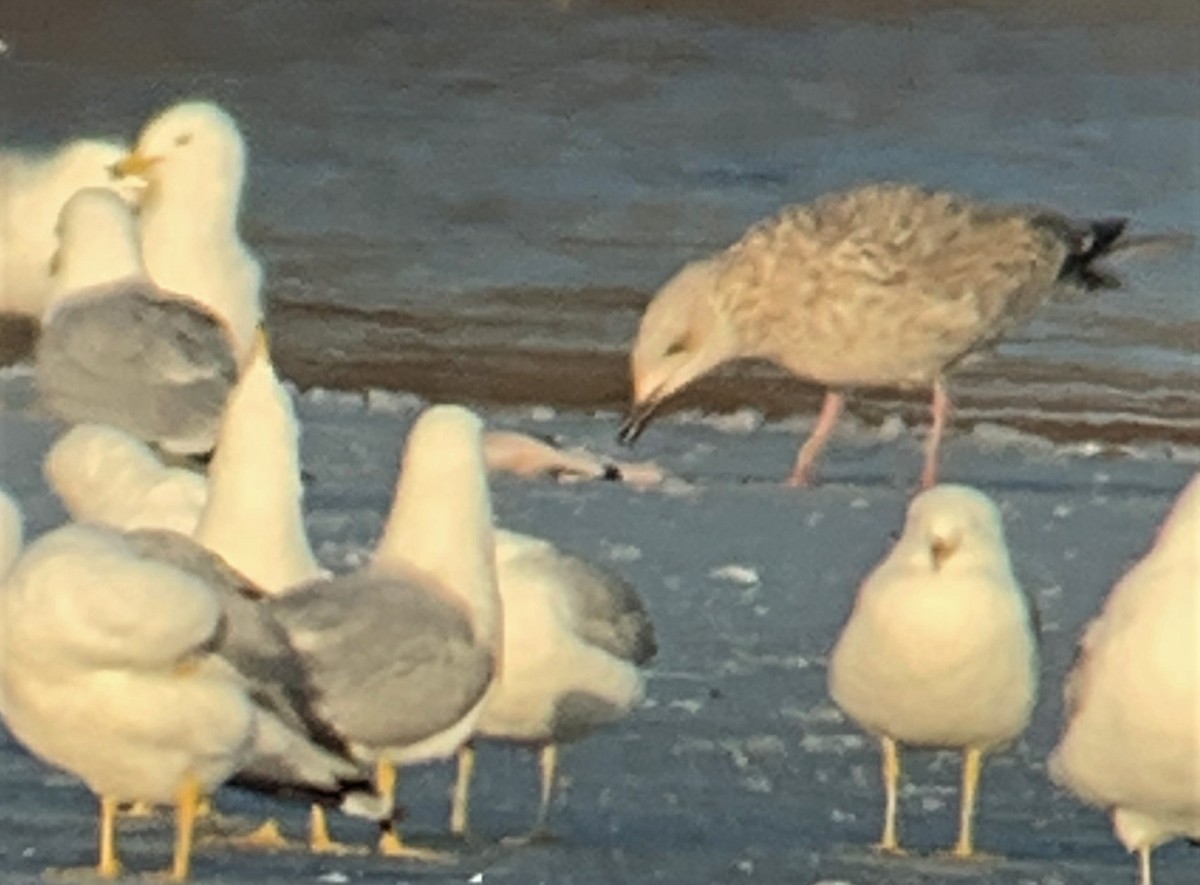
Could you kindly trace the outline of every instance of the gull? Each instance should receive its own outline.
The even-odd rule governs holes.
[[[262,320],[262,268],[238,234],[238,218],[246,164],[246,148],[236,122],[226,111],[209,101],[188,101],[171,106],[148,122],[138,136],[134,151],[113,166],[118,175],[146,180],[147,186],[140,202],[139,218],[141,250],[149,276],[162,288],[192,297],[221,320],[230,335],[239,364],[252,347],[255,330]]]
[[[486,433],[484,439],[485,459],[489,472],[502,472],[525,478],[535,478],[545,475],[564,483],[598,480],[624,482],[637,487],[644,487],[661,484],[666,478],[664,472],[651,462],[629,463],[603,459],[582,448],[563,450],[544,440],[514,431],[493,430]]]
[[[43,459],[43,472],[48,483],[73,520],[108,526],[118,530],[159,529],[191,535],[197,526],[207,498],[207,479],[187,467],[167,467],[147,445],[123,431],[107,425],[81,424],[72,428],[56,440]]]
[[[803,486],[813,479],[816,462],[843,408],[845,390],[860,387],[932,389],[932,425],[926,442],[921,484],[927,489],[937,482],[939,448],[950,407],[945,378],[960,362],[992,344],[1057,294],[1116,285],[1114,278],[1093,268],[1093,261],[1116,248],[1126,223],[1123,219],[1076,223],[1050,211],[996,206],[903,184],[882,183],[824,196],[809,204],[792,206],[751,227],[738,242],[717,255],[687,264],[661,288],[645,311],[631,354],[633,402],[619,436],[628,443],[636,440],[656,410],[673,394],[719,366],[741,358],[764,358],[827,388],[817,425],[799,453],[788,482]]]
[[[24,547],[24,521],[22,512],[7,490],[0,485],[0,588],[2,588],[5,577],[18,559]],[[0,663],[5,659],[5,641],[8,629],[0,621]],[[0,678],[0,716],[5,708],[3,680]]]
[[[6,577],[1,590],[7,639],[0,666],[5,693],[3,714],[10,731],[36,756],[81,778],[100,800],[101,819],[98,876],[111,880],[121,873],[115,842],[115,817],[120,802],[136,801],[176,805],[176,842],[170,878],[176,882],[188,878],[197,801],[235,773],[253,752],[257,714],[237,672],[209,650],[222,625],[220,604],[206,584],[165,565],[140,559],[110,530],[71,524],[34,541]]]
[[[615,574],[538,538],[500,530],[495,533],[497,581],[503,610],[503,667],[496,675],[471,741],[460,750],[451,817],[451,832],[463,836],[468,830],[469,792],[475,761],[474,741],[484,739],[531,747],[539,752],[541,776],[540,804],[531,838],[542,837],[555,782],[559,745],[580,739],[627,716],[644,698],[645,680],[640,668],[657,654],[654,629],[644,605],[632,586]]]
[[[0,580],[8,572],[19,556],[24,546],[24,521],[21,511],[7,490],[0,485]]]
[[[148,560],[169,565],[204,582],[217,596],[222,612],[222,627],[210,649],[237,670],[257,710],[258,728],[252,753],[229,781],[232,785],[292,798],[302,798],[384,826],[391,818],[394,800],[375,791],[363,766],[353,758],[344,738],[315,711],[315,689],[283,626],[271,615],[267,602],[271,597],[216,555],[185,535],[165,529],[143,529],[124,533],[123,540],[135,554]],[[233,840],[242,845],[276,848],[288,846],[275,820],[267,820],[253,833]]]
[[[315,711],[341,733],[358,759],[376,764],[376,786],[382,795],[394,795],[398,767],[451,757],[473,733],[500,663],[502,616],[496,585],[491,505],[483,459],[481,421],[466,408],[436,405],[421,414],[409,435],[393,505],[370,563],[359,571],[292,589],[271,601],[271,610],[285,627],[317,690]],[[394,827],[386,826],[377,849],[384,855],[431,859],[439,855],[405,844]],[[315,809],[311,846],[336,852],[323,814]]]
[[[1200,624],[1200,478],[1197,474],[1183,490],[1149,551],[1113,588],[1098,617],[1085,628],[1075,664],[1066,682],[1066,719],[1063,737],[1049,759],[1050,776],[1085,801],[1111,813],[1115,834],[1127,850],[1139,853],[1141,885],[1151,885],[1151,854],[1157,846],[1180,836],[1200,841],[1200,644],[1196,643]]]
[[[271,367],[264,334],[259,334],[250,362],[227,401],[209,479],[164,466],[143,446],[112,428],[76,428],[47,455],[46,472],[72,515],[128,531],[125,541],[141,556],[171,565],[202,580],[218,593],[227,626],[217,651],[247,678],[254,696],[280,723],[272,753],[258,752],[254,764],[240,767],[234,784],[270,789],[295,796],[307,796],[380,823],[391,815],[392,801],[368,793],[342,738],[314,712],[301,661],[264,602],[288,586],[328,575],[314,558],[301,522],[298,450],[299,428],[289,395]],[[280,845],[282,838],[270,820],[252,836],[237,840],[249,844]],[[174,492],[183,484],[183,501]]]
[[[964,486],[942,485],[918,494],[911,502],[903,532],[891,552],[864,581],[852,612],[834,648],[829,663],[829,692],[846,715],[881,740],[886,800],[881,852],[901,853],[896,824],[901,745],[962,749],[963,761],[960,831],[952,854],[965,859],[974,856],[973,819],[983,756],[1016,738],[1029,724],[1037,688],[1037,649],[1026,599],[1013,575],[998,509],[984,494]]]
[[[35,358],[35,375],[41,400],[51,412],[71,423],[106,423],[176,453],[202,453],[210,449],[225,399],[238,374],[231,341],[219,319],[197,301],[158,288],[146,276],[139,253],[134,218],[128,206],[110,190],[90,188],[77,192],[63,207],[58,223],[60,241],[55,278],[58,293],[44,316]]]
[[[14,570],[3,592],[10,635],[2,672],[13,698],[3,709],[15,734],[41,757],[79,775],[104,799],[100,874],[108,878],[118,872],[112,816],[119,801],[163,802],[167,783],[179,782],[180,838],[172,877],[186,879],[196,801],[224,782],[266,793],[311,798],[381,823],[391,817],[391,799],[380,796],[329,728],[312,715],[303,672],[281,629],[258,603],[253,588],[186,538],[166,532],[141,532],[123,536],[101,527],[73,525],[38,540]],[[252,721],[239,750],[220,757],[222,775],[204,775],[222,735],[232,734],[242,710],[235,700],[247,701]],[[199,640],[175,653],[177,632]],[[99,733],[85,726],[89,715],[105,718]],[[186,740],[179,737],[185,728],[199,729]],[[207,678],[179,685],[199,672]],[[195,705],[183,715],[180,705]]]
[[[296,586],[330,575],[315,558],[304,527],[299,447],[300,429],[290,394],[279,379],[271,362],[265,332],[259,332],[238,383],[226,401],[213,456],[209,464],[205,503],[192,536],[267,593],[276,596]]]
[[[72,195],[83,188],[104,187],[120,193],[125,200],[133,202],[140,190],[140,181],[136,176],[119,181],[110,167],[127,152],[127,147],[117,142],[97,139],[80,139],[43,154],[0,150],[0,312],[16,313],[40,319],[49,305],[53,290],[51,270],[52,260],[58,246],[55,230],[61,209]]]

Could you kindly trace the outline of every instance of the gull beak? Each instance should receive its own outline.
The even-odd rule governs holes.
[[[622,445],[631,446],[640,436],[662,402],[661,398],[652,397],[640,403],[635,403],[631,406],[628,414],[618,431],[618,440]]]
[[[110,173],[117,178],[122,178],[134,176],[143,177],[159,163],[162,158],[157,156],[147,156],[136,152],[129,154],[109,167]]]
[[[960,539],[957,537],[946,538],[936,537],[932,541],[930,547],[932,562],[935,571],[939,571],[947,559],[957,550],[960,545]]]

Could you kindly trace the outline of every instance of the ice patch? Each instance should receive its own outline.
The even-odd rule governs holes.
[[[557,418],[557,412],[554,408],[547,405],[538,405],[530,408],[528,412],[529,419],[535,422],[542,423],[551,422]]]
[[[20,379],[31,378],[34,373],[32,364],[24,362],[20,362],[6,366],[0,367],[0,379]]]
[[[741,409],[732,413],[722,414],[711,414],[698,410],[686,410],[676,414],[674,420],[676,424],[706,426],[727,434],[747,435],[760,428],[764,420],[761,413],[753,409]]]
[[[366,392],[367,411],[373,414],[406,414],[421,411],[425,405],[425,400],[413,394],[372,388]]]
[[[612,561],[627,563],[639,561],[643,555],[641,549],[633,545],[616,543],[616,544],[604,541],[601,546],[604,548],[606,557]]]
[[[968,434],[981,448],[988,449],[1015,447],[1043,451],[1053,450],[1054,445],[1046,439],[1008,426],[991,422],[978,422]]]
[[[331,885],[341,885],[350,881],[349,875],[335,871],[324,874],[317,877],[317,881],[323,883],[331,883]]]
[[[861,735],[855,734],[839,734],[825,735],[805,734],[800,741],[801,750],[808,753],[843,755],[848,752],[863,750],[866,745],[865,739]]]
[[[756,585],[760,583],[758,572],[752,567],[735,564],[731,564],[711,569],[708,575],[711,579],[728,581],[743,586]]]
[[[811,708],[805,709],[791,706],[782,708],[780,712],[783,717],[793,721],[802,722],[808,724],[822,723],[841,724],[845,722],[845,718],[839,709],[831,705],[823,704]]]
[[[761,774],[757,774],[742,779],[741,783],[748,792],[760,794],[768,794],[772,792],[773,786],[771,780],[765,775]]]
[[[899,439],[903,436],[907,435],[908,429],[903,419],[897,415],[889,415],[881,424],[878,429],[877,434],[878,438],[884,442],[893,442]]]
[[[646,487],[648,489],[652,488],[666,496],[674,498],[699,497],[701,490],[690,483],[678,477],[670,476],[659,485]]]
[[[361,392],[353,391],[332,390],[318,387],[314,387],[305,392],[300,398],[305,402],[315,405],[319,405],[345,411],[360,411],[363,405],[364,397]]]

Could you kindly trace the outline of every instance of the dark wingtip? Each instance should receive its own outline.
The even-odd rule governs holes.
[[[1085,238],[1081,251],[1081,258],[1086,262],[1106,253],[1113,247],[1125,231],[1129,223],[1129,219],[1122,217],[1113,217],[1092,222],[1089,227],[1090,237]]]
[[[1111,251],[1118,245],[1129,223],[1129,219],[1115,217],[1090,222],[1073,232],[1070,238],[1070,250],[1060,272],[1060,278],[1074,280],[1088,290],[1120,288],[1120,279],[1113,274],[1092,267],[1093,262]]]

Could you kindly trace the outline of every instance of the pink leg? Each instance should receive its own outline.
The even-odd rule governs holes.
[[[843,394],[827,390],[821,409],[816,426],[810,436],[800,449],[792,472],[787,482],[789,486],[807,486],[812,482],[815,464],[836,425],[844,404]]]
[[[937,484],[938,478],[938,458],[941,440],[944,432],[951,407],[951,402],[943,382],[940,379],[934,382],[932,390],[931,413],[932,421],[925,445],[924,465],[921,480],[921,489],[927,489]]]

